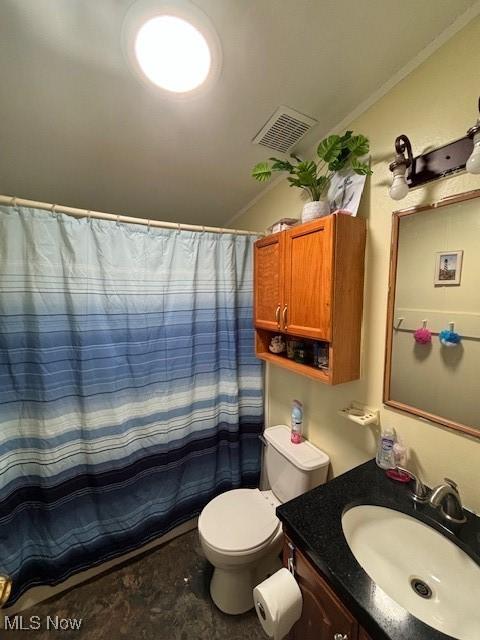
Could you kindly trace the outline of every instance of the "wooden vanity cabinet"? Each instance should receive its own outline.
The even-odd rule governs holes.
[[[364,260],[366,228],[364,219],[342,214],[331,215],[260,239],[255,243],[254,262],[254,322],[256,330],[256,352],[258,357],[331,384],[336,384],[357,379],[360,373],[360,347],[363,300]],[[272,336],[280,333],[295,338],[320,341],[328,346],[329,356],[328,370],[320,371],[269,352],[268,346]]]
[[[294,546],[294,555],[295,577],[302,593],[303,603],[301,617],[291,630],[288,636],[288,640],[338,640],[358,640],[370,640],[369,636],[359,625],[356,619],[341,601],[318,571],[300,550]],[[290,541],[286,536],[283,551],[283,565],[288,568],[288,560],[291,554]]]

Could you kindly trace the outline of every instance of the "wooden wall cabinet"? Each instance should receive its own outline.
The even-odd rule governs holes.
[[[288,640],[370,640],[369,636],[360,626],[355,618],[345,606],[324,579],[301,551],[295,547],[294,554],[295,577],[302,593],[303,603],[301,619],[293,626],[288,636]],[[285,538],[283,553],[283,563],[286,568],[291,551],[289,538]]]
[[[254,321],[256,327],[276,331],[280,326],[280,314],[282,309],[283,293],[284,233],[280,232],[263,238],[255,243],[254,276]]]
[[[360,376],[360,347],[363,300],[364,260],[366,229],[364,219],[341,214],[332,215],[262,238],[255,243],[254,264],[254,322],[256,330],[256,352],[258,357],[330,384],[336,384],[356,379]],[[269,352],[268,347],[272,336],[278,334],[327,343],[329,354],[328,369],[322,370],[287,359],[284,355],[276,355]]]

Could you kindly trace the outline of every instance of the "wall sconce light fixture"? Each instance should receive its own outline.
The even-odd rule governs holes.
[[[406,178],[407,169],[412,166],[413,158],[411,144],[409,138],[403,134],[396,138],[395,143],[396,155],[394,161],[388,166],[393,175],[392,184],[389,191],[390,197],[395,200],[401,200],[409,193],[409,187]],[[405,151],[407,155],[405,157]]]
[[[469,173],[480,174],[480,116],[476,124],[470,128],[464,137],[443,146],[413,157],[411,143],[405,134],[398,136],[395,141],[396,155],[394,161],[388,166],[393,174],[393,178],[389,193],[392,199],[399,200],[405,197],[411,187],[416,187],[437,179],[457,173],[466,169]]]
[[[466,169],[468,173],[475,174],[480,174],[480,114],[476,123],[476,124],[470,128],[467,132],[467,136],[473,140],[473,150],[467,161],[466,165]],[[479,109],[479,115],[480,113],[480,97],[479,99],[478,107]]]

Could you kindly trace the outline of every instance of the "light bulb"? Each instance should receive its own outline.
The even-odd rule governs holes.
[[[211,52],[206,40],[199,30],[188,22],[176,16],[161,15],[151,19],[142,25],[137,34],[135,44],[135,54],[141,69],[148,79],[163,89],[176,93],[182,93],[190,91],[201,85],[206,79],[210,71],[211,63]]]
[[[466,169],[468,173],[473,174],[480,174],[480,130],[473,136],[473,150],[466,163]]]
[[[394,175],[391,187],[390,186],[389,193],[390,197],[395,200],[400,200],[404,198],[409,192],[409,188],[404,173],[400,174]]]

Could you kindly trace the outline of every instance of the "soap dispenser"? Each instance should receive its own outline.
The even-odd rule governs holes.
[[[385,470],[395,468],[394,450],[395,438],[395,433],[392,427],[386,427],[381,433],[379,438],[376,458],[376,462],[379,467]]]

